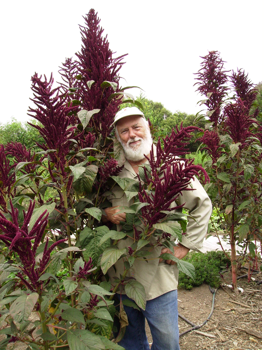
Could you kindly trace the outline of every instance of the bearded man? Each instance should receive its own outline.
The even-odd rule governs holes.
[[[148,322],[153,340],[152,349],[171,350],[179,349],[178,309],[177,302],[178,270],[177,265],[171,260],[164,261],[157,258],[164,253],[172,253],[169,249],[155,246],[152,251],[151,257],[156,259],[147,261],[136,259],[127,276],[133,277],[144,286],[147,301],[145,310],[137,310],[132,307],[124,306],[130,324],[126,328],[125,335],[119,344],[125,348],[134,350],[149,349],[149,345],[145,331],[145,318]],[[129,178],[137,180],[139,166],[148,162],[145,156],[149,156],[151,148],[153,143],[148,123],[145,118],[143,113],[136,107],[121,109],[116,115],[114,121],[117,139],[122,145],[126,159],[119,177]],[[202,247],[202,243],[207,231],[207,227],[211,214],[212,208],[211,201],[199,181],[195,178],[191,183],[192,191],[184,191],[179,198],[179,202],[189,209],[190,219],[187,226],[186,235],[182,237],[182,241],[174,247],[174,256],[180,259],[184,258],[190,249],[200,251]],[[119,206],[130,206],[134,200],[128,202],[125,193],[120,187],[116,186],[110,199],[113,206],[105,209],[105,219],[117,225],[118,230],[122,230],[119,222],[126,221],[126,214],[119,211]],[[110,278],[120,277],[124,271],[124,265],[122,257],[108,272]],[[132,245],[132,240],[128,238],[119,242],[119,248],[126,248]],[[123,300],[129,298],[121,292]],[[116,294],[116,298],[120,300],[120,294]],[[155,154],[155,145],[153,149]]]

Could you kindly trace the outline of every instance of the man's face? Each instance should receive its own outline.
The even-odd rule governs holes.
[[[139,116],[128,116],[118,121],[116,126],[117,130],[117,136],[123,147],[127,159],[133,161],[139,161],[145,158],[144,154],[148,155],[150,151],[152,143],[152,139],[150,134],[149,127],[145,124],[143,119]]]

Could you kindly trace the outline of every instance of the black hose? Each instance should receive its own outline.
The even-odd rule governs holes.
[[[193,326],[193,327],[187,330],[180,334],[179,335],[180,337],[187,333],[191,331],[196,330],[200,328],[206,324],[206,323],[211,317],[213,313],[215,300],[215,296],[217,291],[217,289],[215,289],[210,286],[209,287],[210,292],[213,294],[212,302],[212,306],[211,311],[209,315],[205,321],[201,324],[199,325],[195,325],[195,324],[191,322],[187,319],[179,314],[178,315],[180,318],[184,320],[188,323]]]

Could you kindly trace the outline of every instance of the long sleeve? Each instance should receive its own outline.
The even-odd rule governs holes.
[[[190,210],[189,211],[190,218],[189,218],[187,227],[186,234],[182,236],[181,244],[188,248],[196,251],[200,251],[203,245],[203,241],[207,233],[208,224],[212,211],[212,205],[211,201],[203,187],[200,183],[196,177],[191,183],[192,191],[184,191],[177,201],[177,203],[181,204],[185,203],[184,207]]]

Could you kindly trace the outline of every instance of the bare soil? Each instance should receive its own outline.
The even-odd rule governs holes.
[[[222,286],[218,289],[214,296],[211,292],[208,285],[204,284],[189,291],[182,289],[178,289],[178,308],[179,316],[180,346],[182,350],[262,350],[262,285],[260,282],[262,279],[261,273],[251,276],[256,280],[248,282],[247,277],[238,280],[238,287],[242,288],[243,292],[235,294],[232,289],[223,285],[231,283],[231,274],[228,272],[223,274]],[[182,316],[194,325],[199,325],[204,323],[212,311],[213,295],[214,297],[214,308],[210,319],[201,328],[184,333],[194,327],[180,317]],[[146,330],[150,344],[152,341],[151,335],[148,325]],[[238,276],[248,273],[243,269],[238,274]]]

